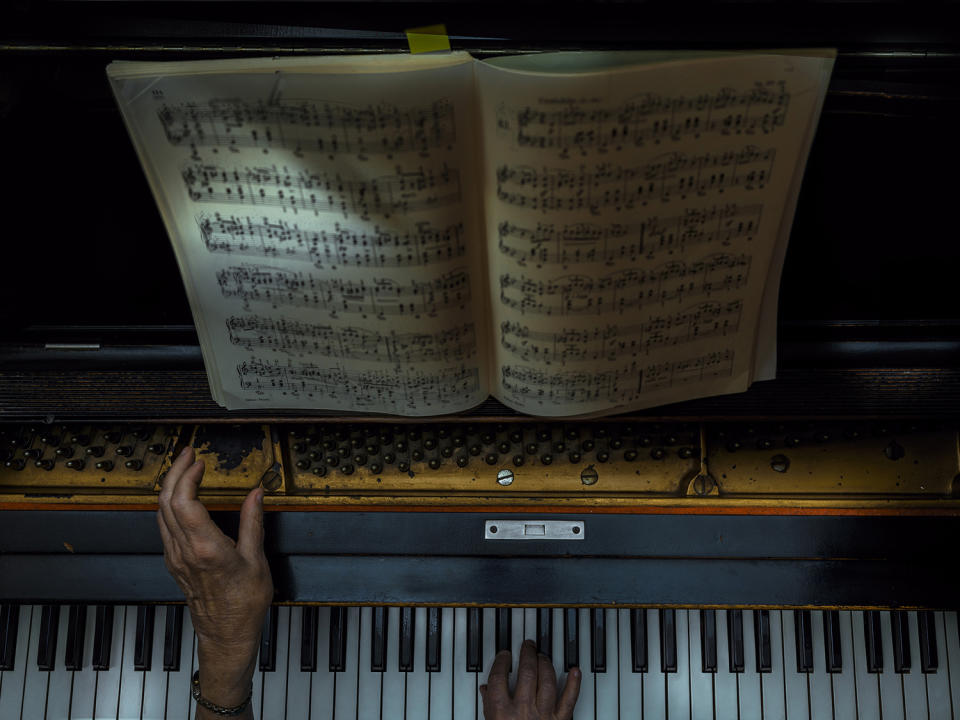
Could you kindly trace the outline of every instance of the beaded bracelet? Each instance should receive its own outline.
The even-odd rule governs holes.
[[[252,682],[246,698],[243,703],[235,707],[225,707],[217,705],[203,698],[201,694],[199,679],[199,671],[195,671],[192,680],[192,697],[199,705],[212,712],[218,715],[225,716],[238,716],[244,712],[252,699]]]

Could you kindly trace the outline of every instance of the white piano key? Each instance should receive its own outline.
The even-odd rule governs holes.
[[[15,659],[13,670],[0,672],[0,718],[19,718],[27,667],[30,643],[30,636],[33,613],[33,607],[28,605],[20,605],[18,615],[18,628]]]
[[[678,609],[675,613],[676,645],[677,672],[666,674],[667,709],[669,718],[673,720],[680,719],[687,720],[690,716],[690,687],[689,668],[687,611]]]
[[[480,685],[486,684],[488,679],[492,664],[496,654],[495,632],[496,624],[496,611],[492,608],[484,608],[481,610],[483,617],[483,670],[478,679]],[[477,712],[477,718],[484,718],[482,704],[482,700],[478,693],[477,700],[478,707]]]
[[[536,608],[527,608],[523,610],[523,638],[532,640],[536,643],[537,639]]]
[[[524,612],[522,608],[514,608],[509,611],[511,616],[511,671],[509,685],[511,693],[514,691],[516,682],[520,651],[524,638]]]
[[[954,720],[951,711],[951,702],[955,711],[960,711],[960,665],[954,664],[960,662],[960,658],[956,655],[950,657],[948,652],[946,615],[952,615],[955,619],[956,613],[935,612],[933,616],[933,623],[937,633],[937,671],[933,673],[927,673],[927,691],[928,705],[930,709],[930,720]],[[950,673],[954,674],[952,685],[956,695],[951,699],[950,695],[951,683]],[[955,625],[953,631],[954,647],[957,648],[957,629]]]
[[[302,629],[304,607],[300,606],[290,607],[289,632],[289,642],[286,669],[286,714],[284,720],[309,720],[310,714],[310,673],[301,670]],[[379,681],[377,687],[377,699],[379,708]],[[367,667],[369,672],[369,656]]]
[[[120,692],[118,714],[119,718],[139,718],[143,696],[144,672],[135,670],[135,648],[137,633],[137,606],[122,607],[118,606],[114,609],[115,614],[125,614],[123,639],[122,666],[120,682]]]
[[[199,669],[198,650],[198,638],[195,632],[193,633],[192,654],[189,677],[192,681],[193,673]],[[189,718],[195,718],[197,710],[197,705],[190,692],[189,709]],[[254,685],[258,694],[260,690],[260,673],[255,673]],[[262,717],[262,711],[258,703],[256,712],[259,713],[258,717]]]
[[[717,659],[717,671],[715,675],[715,688],[716,718],[736,718],[738,711],[738,688],[737,673],[730,673],[728,625],[725,610],[716,610]]]
[[[71,703],[71,718],[79,720],[89,720],[93,715],[95,696],[97,672],[92,669],[91,661],[96,619],[96,606],[88,606],[86,612],[86,624],[84,636],[83,659],[83,670],[74,672],[73,687],[73,697]]]
[[[382,695],[383,699],[384,717],[390,717],[398,720],[402,718],[405,699],[405,673],[399,672],[399,631],[400,609],[392,606],[388,609],[387,636],[387,659],[386,670],[384,674]]]
[[[477,710],[477,693],[476,689],[478,684],[477,673],[466,671],[467,623],[467,608],[455,608],[453,612],[454,632],[452,647],[453,687],[453,707],[452,720],[476,720]]]
[[[371,672],[373,624],[373,607],[361,607],[360,612],[360,626],[358,672],[358,697],[357,720],[380,720],[380,711],[381,687],[383,679],[383,672]],[[288,708],[288,720],[290,717]]]
[[[318,607],[317,634],[317,670],[311,674],[310,709],[310,720],[331,720],[333,716],[334,698],[334,673],[329,672],[329,648],[331,608],[327,606]],[[396,670],[396,658],[394,658],[394,670]],[[396,641],[396,631],[392,640]]]
[[[429,716],[430,720],[438,720],[450,717],[453,711],[454,676],[453,669],[454,637],[454,608],[442,608],[440,612],[441,624],[441,641],[440,670],[430,674],[430,709]]]
[[[881,620],[881,633],[883,653],[883,671],[880,676],[880,694],[881,708],[883,720],[904,720],[904,709],[903,686],[900,674],[894,671],[891,619],[891,614],[888,610],[880,612]]]
[[[428,693],[429,675],[426,670],[426,652],[427,612],[425,607],[419,607],[414,610],[415,623],[414,644],[414,670],[407,674],[406,702],[405,717],[411,720],[419,720],[427,717],[429,705],[429,697]]]
[[[163,720],[167,690],[167,673],[163,667],[163,651],[164,647],[166,615],[168,611],[172,612],[172,606],[158,606],[155,611],[154,629],[150,672],[145,672],[142,708],[143,720]]]
[[[126,620],[125,606],[115,606],[113,610],[110,663],[109,670],[97,671],[97,684],[94,716],[96,720],[115,720],[117,717],[123,665],[123,656]]]
[[[949,664],[949,682],[952,699],[952,706],[955,714],[960,716],[960,637],[958,637],[958,613],[953,611],[943,612],[944,622],[944,644]]]
[[[847,611],[839,611],[839,622],[841,642],[841,654],[842,668],[841,672],[832,674],[833,704],[835,718],[856,718],[856,686],[854,672],[854,663],[853,642],[851,624],[851,613]]]
[[[780,611],[771,610],[769,614],[770,624],[771,654],[771,672],[761,674],[761,688],[763,703],[763,720],[786,720],[784,667],[782,615]]]
[[[712,718],[714,705],[713,690],[713,673],[703,673],[701,634],[700,610],[688,610],[687,612],[689,653],[688,651],[690,687],[691,717],[695,720],[702,718]]]
[[[605,649],[606,671],[602,673],[596,673],[594,677],[596,692],[595,712],[597,718],[617,718],[619,702],[618,684],[619,680],[619,641],[617,627],[618,610],[604,609]],[[629,624],[626,629],[629,634]]]
[[[566,676],[564,657],[563,608],[555,608],[550,611],[553,613],[552,624],[552,658],[557,679],[557,686],[559,690],[565,686]]]
[[[761,720],[761,675],[757,669],[757,658],[754,627],[753,611],[743,609],[742,614],[743,622],[744,672],[739,675],[738,699],[740,712],[739,716],[740,720]]]
[[[851,628],[857,704],[858,720],[875,720],[880,716],[879,691],[879,674],[868,673],[864,629],[864,611],[856,611],[851,613]]]
[[[193,670],[193,656],[195,641],[195,634],[189,610],[184,606],[183,613],[183,626],[181,638],[181,653],[179,670],[168,672],[168,685],[167,689],[165,717],[179,719],[188,717],[192,705],[191,688],[191,682]],[[94,614],[88,608],[88,618]],[[259,712],[259,706],[255,706],[255,712]],[[168,611],[173,609],[168,606]]]
[[[622,609],[617,611],[619,664],[618,668],[621,714],[623,718],[640,718],[643,709],[642,694],[642,673],[634,673],[632,663],[631,613],[630,609]]]
[[[69,710],[73,673],[65,668],[67,639],[70,610],[70,606],[61,606],[60,610],[59,627],[55,666],[50,675],[47,697],[45,720],[66,720],[69,716]],[[139,703],[138,701],[137,718],[139,718]]]
[[[354,717],[356,712],[357,682],[358,678],[359,620],[359,607],[347,607],[346,618],[347,625],[346,646],[346,659],[344,667],[344,671],[336,673],[334,708],[335,718],[347,718]],[[261,717],[271,717],[265,714]]]
[[[811,621],[812,655],[814,672],[809,673],[810,713],[813,718],[832,718],[832,701],[833,693],[831,675],[826,669],[826,662],[823,611],[813,609],[810,613]]]
[[[661,670],[659,625],[659,611],[655,609],[647,609],[647,672],[642,674],[643,716],[644,720],[661,720],[666,717],[665,683],[663,674]]]
[[[574,720],[595,720],[594,710],[595,704],[595,677],[591,670],[591,647],[590,643],[591,631],[591,625],[590,608],[581,608],[577,611],[579,627],[579,655],[580,661],[579,665],[582,675],[580,695],[574,713]]]
[[[263,672],[261,695],[262,710],[257,717],[270,718],[285,718],[287,672],[290,628],[290,606],[278,606],[275,670],[271,672]]]
[[[38,670],[37,662],[41,622],[42,606],[32,606],[32,620],[30,624],[30,637],[22,639],[28,641],[29,651],[26,664],[26,672],[23,689],[22,708],[17,708],[18,714],[12,717],[19,718],[43,718],[50,672]],[[22,640],[18,637],[18,644]]]
[[[784,668],[786,713],[788,718],[806,718],[810,716],[808,704],[809,688],[807,673],[798,672],[796,657],[796,641],[794,611],[786,610],[781,612],[782,624],[783,656]]]
[[[927,689],[924,675],[921,668],[919,642],[919,631],[917,614],[914,610],[908,613],[909,642],[911,661],[910,672],[902,674],[905,715],[906,720],[928,720],[927,705]]]

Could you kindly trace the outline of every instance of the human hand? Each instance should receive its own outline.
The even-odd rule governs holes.
[[[196,495],[205,469],[201,461],[194,462],[193,448],[185,448],[164,477],[159,499],[158,524],[163,542],[165,565],[185,595],[197,637],[203,696],[221,705],[239,704],[245,699],[258,650],[262,621],[273,597],[273,586],[263,547],[263,489],[257,488],[248,494],[241,508],[238,538],[236,543],[219,530]]]
[[[488,720],[571,720],[580,688],[581,676],[579,668],[570,668],[562,695],[557,699],[556,675],[550,658],[536,652],[536,645],[530,640],[525,640],[522,645],[518,664],[516,688],[511,698],[508,683],[511,666],[511,653],[505,650],[498,653],[494,660],[486,685],[480,687],[483,703],[484,716]]]

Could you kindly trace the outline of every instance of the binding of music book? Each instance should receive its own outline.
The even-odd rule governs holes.
[[[465,411],[492,395],[516,411],[542,416],[580,416],[620,412],[746,389],[752,381],[774,377],[777,297],[780,275],[802,176],[836,53],[806,50],[759,52],[613,52],[524,55],[479,62],[466,53],[249,59],[164,63],[115,62],[106,70],[171,239],[191,306],[214,399],[229,409],[331,410],[423,416]]]

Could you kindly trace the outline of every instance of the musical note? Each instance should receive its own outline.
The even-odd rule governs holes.
[[[224,217],[216,212],[213,219],[203,214],[197,218],[204,244],[210,252],[259,257],[292,259],[309,262],[319,269],[336,269],[341,266],[352,267],[399,267],[424,266],[463,257],[466,252],[463,222],[436,229],[428,222],[417,222],[414,231],[391,232],[376,226],[369,232],[351,230],[335,222],[333,231],[303,229],[285,221],[232,216]]]
[[[527,106],[520,108],[499,107],[497,113],[497,127],[500,135],[509,137],[517,147],[560,150],[560,157],[568,157],[572,148],[587,156],[588,148],[601,153],[611,150],[619,151],[626,147],[641,147],[667,140],[676,142],[688,137],[699,138],[702,134],[739,135],[770,134],[785,124],[790,98],[784,81],[758,81],[750,89],[724,88],[713,94],[705,93],[694,97],[645,94],[614,107],[585,107],[568,99],[542,100],[539,108]],[[547,103],[560,105],[562,109],[541,109]]]
[[[686,308],[676,313],[652,317],[642,323],[625,326],[610,325],[592,329],[576,329],[564,328],[556,332],[539,332],[519,323],[501,322],[501,345],[508,352],[526,361],[546,364],[609,361],[649,354],[653,350],[686,344],[706,338],[721,337],[738,332],[743,304],[741,299],[724,302],[708,302]]]
[[[718,244],[726,246],[733,240],[743,238],[750,240],[758,231],[763,205],[726,205],[702,209],[687,209],[680,215],[664,217],[650,217],[638,223],[601,225],[586,223],[563,224],[539,223],[532,230],[504,220],[498,227],[500,252],[525,267],[528,262],[539,268],[545,265],[573,265],[596,262],[613,265],[645,259],[652,260],[661,255],[683,255],[688,249],[696,246]]]
[[[395,213],[407,213],[460,203],[461,198],[459,172],[444,165],[438,170],[420,168],[408,172],[397,166],[396,174],[377,177],[356,178],[342,177],[338,171],[290,169],[285,166],[245,166],[228,168],[210,164],[192,164],[184,167],[180,173],[192,201],[276,207],[296,213],[302,211],[342,213],[346,219],[352,214],[366,220],[373,214],[388,217]]]
[[[441,99],[426,106],[405,108],[387,104],[354,107],[327,102],[319,104],[309,100],[291,100],[269,103],[261,101],[251,102],[239,99],[213,99],[204,104],[193,102],[163,105],[157,112],[163,130],[171,146],[224,147],[234,152],[240,148],[289,149],[298,153],[315,152],[330,154],[354,153],[360,155],[414,151],[426,155],[431,148],[451,148],[456,140],[454,109],[449,100]]]
[[[269,400],[280,396],[321,400],[359,408],[382,407],[384,412],[414,411],[418,414],[429,414],[428,408],[436,408],[439,412],[444,405],[461,402],[479,391],[479,371],[476,367],[462,366],[431,372],[397,366],[388,370],[371,370],[351,372],[341,365],[323,366],[312,363],[268,363],[258,359],[240,362],[236,367],[241,388]]]
[[[644,391],[672,387],[683,384],[732,375],[734,360],[734,351],[729,349],[709,353],[689,359],[651,364],[644,368],[642,385]]]
[[[530,279],[523,275],[517,277],[507,273],[500,276],[501,304],[523,314],[562,315],[602,315],[640,309],[649,305],[664,305],[670,301],[683,302],[684,298],[708,297],[713,293],[741,288],[747,284],[752,259],[750,255],[713,254],[695,262],[670,261],[648,271],[631,269],[596,278],[586,275],[569,275],[545,281]]]
[[[357,314],[384,319],[388,316],[401,316],[418,318],[424,315],[432,317],[442,311],[457,308],[463,309],[470,300],[469,277],[465,269],[460,268],[424,282],[416,281],[401,283],[385,278],[372,278],[368,280],[344,280],[284,269],[246,265],[241,265],[219,270],[216,276],[222,295],[227,298],[238,298],[242,300],[244,309],[248,310],[251,302],[266,303],[275,308],[282,306],[314,308],[327,311],[331,317],[338,317],[340,313]]]
[[[497,197],[504,203],[547,213],[558,210],[590,212],[598,216],[602,210],[619,212],[646,205],[654,198],[667,203],[675,197],[684,199],[689,195],[701,196],[733,187],[755,190],[765,187],[773,171],[775,152],[774,148],[762,149],[749,145],[738,151],[708,152],[694,155],[678,152],[664,154],[643,165],[627,167],[610,163],[597,164],[591,171],[582,165],[577,171],[545,167],[540,170],[527,166],[501,165],[497,171]]]
[[[229,317],[226,322],[230,342],[251,351],[267,349],[293,355],[319,355],[344,359],[397,363],[462,361],[474,357],[477,351],[475,329],[472,323],[460,325],[434,332],[409,333],[381,332],[358,327],[338,327],[301,322],[290,319],[250,315]]]

